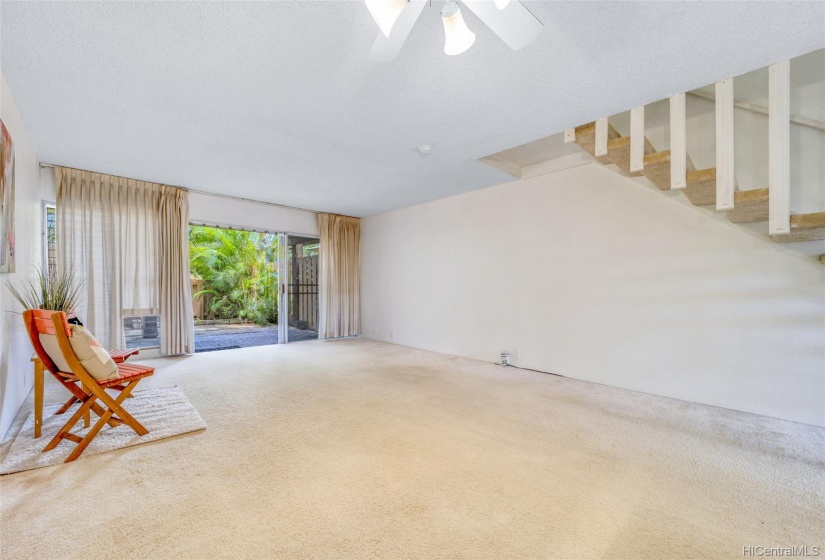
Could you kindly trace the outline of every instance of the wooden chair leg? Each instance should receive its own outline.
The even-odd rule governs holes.
[[[42,451],[45,452],[54,449],[71,430],[78,421],[92,406],[96,397],[93,395],[88,395],[81,406],[64,425],[49,443]]]
[[[62,381],[67,390],[74,395],[75,402],[83,402],[87,394],[80,389],[74,382],[70,382]],[[106,412],[98,403],[93,403],[90,410],[100,417]],[[115,418],[111,418],[108,423],[112,428],[122,424],[123,422]],[[70,407],[74,402],[70,403],[65,403]]]
[[[96,436],[102,428],[112,416],[114,412],[111,406],[110,406],[83,439],[79,441],[75,448],[69,455],[64,462],[66,463],[71,462],[77,459]],[[114,402],[118,405],[129,396],[130,392],[137,383],[137,380],[126,386]]]
[[[117,391],[121,391],[125,388],[123,384],[119,384],[117,385],[112,385],[107,387],[107,389],[115,390]],[[130,394],[127,398],[133,398],[133,395]]]
[[[73,396],[68,400],[67,400],[65,404],[59,409],[54,414],[59,415],[64,413],[75,403],[80,401],[75,397]]]
[[[42,361],[39,357],[34,362],[34,384],[33,388],[34,396],[34,438],[41,438],[42,427],[43,405],[44,383],[44,365]]]
[[[91,410],[100,417],[105,413],[105,409],[95,402],[91,407]],[[108,424],[112,427],[116,427],[124,423],[123,421],[118,418],[109,418]]]
[[[113,411],[107,410],[101,418],[96,422],[94,426],[80,442],[78,442],[76,446],[64,461],[64,463],[68,463],[77,459],[91,442],[103,426],[111,416]]]
[[[120,394],[117,400],[114,399],[100,387],[91,387],[91,390],[103,404],[113,411],[117,415],[118,419],[127,424],[139,435],[146,435],[149,431],[119,404],[128,396],[140,380],[137,380],[129,382]]]
[[[84,416],[84,427],[86,428],[90,427],[91,411],[87,410]],[[89,392],[85,385],[81,382],[81,388],[85,393],[89,394]]]
[[[66,402],[59,410],[55,412],[55,415],[59,415],[64,413],[70,409],[74,404],[81,401],[76,397],[72,396]],[[109,388],[115,389],[119,391],[123,390],[124,386],[122,385],[116,385]],[[128,399],[129,398],[133,398],[133,395],[129,395]],[[97,415],[100,416],[100,414]]]

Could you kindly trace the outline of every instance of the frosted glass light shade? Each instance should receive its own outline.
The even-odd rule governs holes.
[[[366,5],[370,13],[381,31],[388,38],[393,26],[408,4],[407,0],[365,0]]]
[[[494,3],[497,9],[502,10],[507,7],[511,0],[494,0]]]
[[[447,5],[442,14],[442,20],[445,31],[445,43],[444,52],[448,55],[457,55],[462,53],[469,49],[473,44],[475,40],[475,35],[466,25],[457,4]]]

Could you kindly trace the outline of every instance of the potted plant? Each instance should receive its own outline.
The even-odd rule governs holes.
[[[36,279],[22,281],[14,284],[6,279],[5,283],[13,296],[25,309],[39,309],[65,312],[70,317],[79,301],[82,287],[82,281],[77,280],[71,271],[53,273],[46,275],[39,268],[35,267]]]

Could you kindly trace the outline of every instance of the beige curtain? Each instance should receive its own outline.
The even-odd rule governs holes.
[[[195,353],[194,339],[193,304],[192,298],[188,232],[189,224],[188,191],[167,187],[172,191],[160,197],[159,228],[159,278],[161,326],[161,353],[167,355]]]
[[[358,335],[360,330],[360,219],[337,215],[321,213],[319,217],[320,242],[319,271],[319,338],[324,339]]]
[[[194,341],[188,249],[188,193],[180,189],[152,183],[67,168],[55,167],[55,178],[57,189],[57,242],[58,266],[63,270],[71,270],[84,281],[84,299],[77,313],[100,341],[109,348],[125,347],[123,316],[161,315],[161,351],[164,355],[194,352]]]

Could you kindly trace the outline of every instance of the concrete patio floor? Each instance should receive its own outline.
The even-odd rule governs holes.
[[[203,325],[195,326],[195,352],[202,352],[278,344],[278,325],[261,326],[252,324],[220,324],[218,325]],[[317,331],[311,330],[300,330],[296,328],[290,327],[288,333],[288,341],[292,342],[318,339]],[[159,337],[153,338],[127,338],[127,348],[155,347],[160,345]]]

